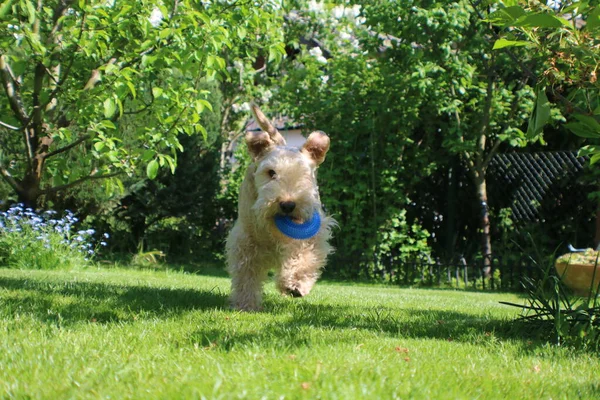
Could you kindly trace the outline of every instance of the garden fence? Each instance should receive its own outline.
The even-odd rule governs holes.
[[[431,286],[478,290],[495,290],[518,291],[523,289],[522,283],[524,278],[537,279],[544,275],[546,265],[541,265],[530,257],[517,257],[513,255],[503,256],[494,256],[490,259],[489,268],[485,265],[483,257],[468,261],[463,256],[451,262],[444,262],[440,260],[434,260],[426,256],[418,256],[402,260],[389,259],[377,264],[373,262],[357,262],[357,259],[338,260],[328,265],[326,273],[331,276],[340,277],[348,279],[363,279],[405,286]]]

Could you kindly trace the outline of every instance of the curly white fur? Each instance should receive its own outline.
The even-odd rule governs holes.
[[[334,249],[327,243],[331,236],[331,229],[336,223],[333,218],[324,214],[322,210],[316,178],[316,169],[324,159],[329,147],[329,139],[323,132],[312,132],[302,149],[286,147],[285,141],[271,125],[264,126],[266,119],[261,112],[259,122],[265,132],[250,134],[245,138],[254,161],[249,167],[240,189],[238,212],[238,218],[227,239],[226,247],[228,270],[232,278],[231,304],[234,308],[242,310],[259,310],[261,306],[262,286],[268,275],[268,270],[275,270],[278,289],[284,294],[297,297],[307,295],[317,280],[328,256]],[[300,222],[309,219],[316,209],[321,215],[321,227],[316,236],[306,240],[295,240],[284,235],[275,227],[274,216],[282,212],[280,202],[295,202],[295,208],[289,215]]]

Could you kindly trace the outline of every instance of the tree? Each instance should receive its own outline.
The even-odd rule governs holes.
[[[145,167],[148,178],[156,178],[159,168],[175,169],[178,150],[183,150],[177,135],[207,134],[199,123],[202,111],[211,106],[206,98],[212,94],[199,88],[203,81],[222,77],[228,74],[222,54],[235,43],[246,40],[261,42],[264,52],[280,56],[278,2],[273,0],[212,2],[175,1],[83,1],[61,0],[47,1],[5,1],[0,4],[0,79],[4,94],[0,103],[0,172],[3,179],[14,190],[20,202],[36,207],[41,196],[51,195],[91,180],[101,180],[109,192],[122,187],[120,177]]]
[[[590,157],[590,164],[594,164],[600,160],[600,86],[597,76],[600,66],[600,50],[598,38],[600,31],[600,6],[598,1],[561,1],[542,3],[533,3],[520,0],[505,1],[505,4],[484,17],[496,26],[497,32],[494,48],[499,52],[505,52],[537,89],[536,106],[529,121],[528,133],[540,132],[550,121],[550,111],[551,102],[559,107],[566,119],[565,127],[574,134],[587,140],[588,144],[581,149],[580,153]],[[595,246],[600,245],[600,207],[597,212]],[[519,57],[515,55],[519,48],[526,48],[526,57]]]
[[[373,251],[379,259],[423,251],[422,243],[424,218],[411,220],[406,211],[423,205],[412,205],[422,181],[450,165],[456,157],[469,173],[474,191],[471,197],[477,205],[481,243],[480,250],[489,271],[492,249],[487,200],[486,174],[490,159],[502,147],[520,147],[541,139],[541,135],[528,136],[520,130],[533,105],[533,92],[504,56],[492,53],[493,38],[468,1],[440,3],[414,0],[406,2],[386,1],[336,2],[310,2],[313,12],[296,12],[288,32],[288,41],[296,41],[301,56],[289,70],[288,85],[279,96],[287,99],[285,106],[295,116],[304,115],[309,127],[326,130],[332,137],[331,158],[321,167],[322,185],[334,182],[329,196],[345,227],[352,226],[350,234],[346,228],[343,237],[356,233],[352,241],[357,249],[367,252]],[[313,38],[312,48],[304,47],[297,37]],[[437,196],[443,195],[444,189],[436,188]],[[447,215],[446,210],[435,210],[441,215]]]
[[[119,241],[118,250],[137,252],[160,249],[170,256],[188,256],[192,253],[197,256],[200,251],[212,250],[220,239],[214,235],[216,216],[216,199],[219,187],[219,145],[221,97],[217,81],[200,87],[210,90],[212,111],[205,111],[201,116],[200,122],[207,130],[207,138],[197,135],[184,135],[179,139],[184,150],[177,153],[177,167],[174,173],[161,169],[155,179],[150,179],[144,174],[124,179],[125,193],[111,209],[106,218],[95,221],[110,224],[113,240]]]

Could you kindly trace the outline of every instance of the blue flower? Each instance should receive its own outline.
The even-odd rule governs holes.
[[[4,234],[11,235],[12,246],[21,246],[25,249],[30,248],[34,242],[40,243],[44,248],[59,252],[71,249],[85,256],[94,255],[95,246],[99,243],[93,241],[93,235],[97,232],[91,228],[71,234],[79,220],[72,211],[66,210],[61,218],[51,217],[59,213],[52,210],[43,211],[39,214],[30,208],[26,208],[21,204],[10,207],[6,212],[0,212],[0,242]],[[98,245],[107,246],[106,242],[102,241]],[[103,237],[108,238],[108,232]]]

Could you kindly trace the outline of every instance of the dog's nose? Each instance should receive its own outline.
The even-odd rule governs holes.
[[[283,213],[288,214],[292,212],[295,208],[296,205],[295,202],[291,201],[284,201],[279,203],[281,209]]]

